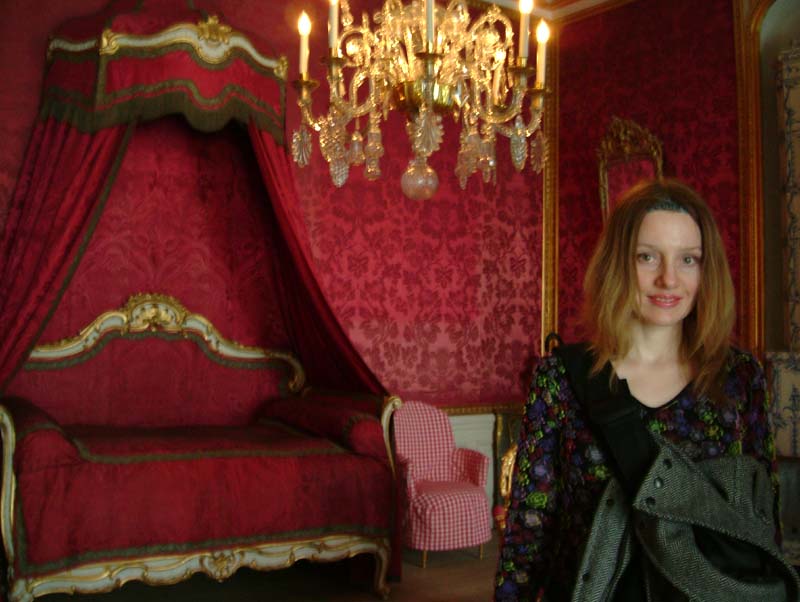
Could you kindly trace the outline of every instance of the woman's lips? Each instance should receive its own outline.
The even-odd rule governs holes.
[[[682,298],[678,296],[668,295],[649,295],[648,298],[652,304],[658,307],[665,308],[672,308],[678,305]]]

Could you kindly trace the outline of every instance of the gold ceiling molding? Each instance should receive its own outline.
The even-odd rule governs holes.
[[[602,2],[582,3],[575,2],[569,10],[565,9],[560,11],[557,19],[560,24],[564,25],[585,19],[620,7],[627,4],[637,1],[638,0],[609,0]]]
[[[532,15],[543,18],[552,23],[558,22],[562,24],[586,18],[637,0],[537,0],[532,11]],[[491,3],[496,4],[509,13],[518,13],[518,0],[492,0],[492,2],[477,0],[467,0],[467,4],[474,7],[482,8]]]
[[[763,191],[761,157],[762,153],[761,134],[760,69],[759,59],[760,49],[760,32],[763,19],[775,0],[734,0],[734,16],[738,107],[740,216],[740,276],[738,318],[741,345],[762,356],[765,346],[764,322]]]

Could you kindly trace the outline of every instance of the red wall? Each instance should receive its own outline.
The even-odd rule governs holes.
[[[452,175],[456,149],[441,150],[431,161],[441,180],[439,195],[432,202],[412,202],[399,193],[399,178],[410,155],[402,121],[395,115],[384,129],[383,179],[369,184],[356,172],[342,189],[333,188],[317,147],[312,165],[297,172],[297,182],[323,287],[341,320],[370,365],[390,390],[406,396],[462,405],[519,399],[523,395],[528,364],[538,348],[540,321],[541,178],[527,171],[520,176],[509,167],[507,143],[500,142],[498,185],[484,184],[474,175],[463,192]],[[719,220],[736,279],[738,272],[737,244],[739,235],[736,87],[732,6],[730,0],[641,0],[564,26],[560,36],[559,161],[560,216],[559,321],[561,334],[569,341],[579,337],[580,282],[600,225],[596,149],[612,115],[631,119],[651,130],[664,144],[665,174],[681,176],[705,195]],[[65,18],[94,11],[106,0],[76,0],[66,4],[11,1],[0,24],[0,222],[4,217],[38,103],[48,33]],[[324,80],[322,66],[313,58],[324,55],[325,2],[269,3],[224,1],[220,3],[228,22],[270,30],[276,53],[288,55],[291,78],[295,77],[297,48],[295,22],[301,8],[309,9],[316,29],[312,35],[312,76]],[[289,136],[299,120],[292,88],[287,93]],[[324,89],[316,94],[317,113],[324,108]],[[445,118],[451,145],[457,129]],[[357,19],[364,3],[353,3]]]
[[[579,338],[580,284],[601,223],[596,150],[612,116],[633,120],[655,134],[663,143],[665,174],[680,177],[698,189],[711,205],[722,231],[734,275],[734,283],[738,283],[739,192],[738,183],[738,135],[733,10],[731,0],[641,0],[565,26],[560,36],[559,119],[560,256],[559,277],[559,326],[567,341]]]
[[[405,396],[458,406],[522,400],[531,356],[538,350],[540,316],[541,178],[528,171],[517,175],[510,166],[507,142],[499,144],[498,184],[483,184],[476,174],[463,192],[454,177],[455,147],[443,150],[430,161],[440,174],[440,189],[434,200],[420,203],[407,200],[399,190],[399,179],[410,155],[402,121],[395,115],[384,129],[383,179],[370,184],[354,173],[342,189],[333,188],[317,147],[312,165],[295,173],[322,285],[343,324],[370,365],[389,390]],[[45,10],[34,3],[12,2],[0,27],[0,130],[6,137],[0,152],[0,220],[4,218],[38,103],[48,33],[65,18],[92,12],[104,4],[106,0],[77,0]],[[276,54],[288,55],[291,78],[295,77],[297,49],[296,20],[304,3],[225,2],[220,2],[225,22],[269,30]],[[310,56],[324,54],[326,3],[318,1],[309,7],[315,29]],[[288,88],[288,136],[299,121],[292,88]],[[113,190],[108,207],[125,206],[112,198],[130,190],[120,185]],[[90,263],[121,280],[120,267]],[[97,232],[93,245],[118,238],[118,234]],[[445,118],[450,143],[457,141],[457,129]],[[312,57],[312,76],[324,80],[322,68]],[[317,111],[323,110],[325,90],[317,92]],[[164,272],[161,264],[151,266],[155,273]],[[360,5],[355,3],[354,14],[360,17]],[[189,307],[202,314],[207,308]],[[90,249],[86,257],[99,256]]]

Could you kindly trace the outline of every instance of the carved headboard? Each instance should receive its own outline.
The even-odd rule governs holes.
[[[102,313],[76,335],[60,341],[41,343],[34,348],[22,372],[9,389],[8,394],[29,398],[64,423],[133,424],[147,426],[167,426],[191,422],[199,424],[222,424],[244,420],[266,399],[299,393],[305,384],[305,373],[299,361],[289,352],[244,345],[223,336],[212,323],[200,314],[191,312],[180,301],[167,295],[147,293],[132,295],[122,307]]]

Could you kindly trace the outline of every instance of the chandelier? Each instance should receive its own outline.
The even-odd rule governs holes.
[[[479,170],[485,182],[496,181],[496,141],[498,134],[509,138],[512,163],[518,172],[524,168],[529,154],[534,171],[541,172],[547,146],[540,128],[543,110],[546,45],[550,30],[542,19],[537,28],[536,67],[528,64],[531,0],[520,0],[520,37],[515,49],[512,22],[495,4],[472,20],[466,0],[452,0],[445,8],[430,0],[414,0],[405,5],[399,0],[387,0],[373,16],[374,28],[365,12],[360,25],[355,23],[347,0],[329,0],[327,79],[329,94],[328,112],[316,118],[312,112],[312,93],[319,83],[308,77],[308,42],[311,24],[305,12],[300,16],[300,77],[295,82],[302,121],[292,138],[292,159],[303,168],[309,161],[312,148],[310,128],[318,133],[320,148],[335,186],[341,187],[348,178],[350,166],[364,164],[365,177],[373,181],[381,176],[379,161],[384,152],[380,125],[392,109],[406,112],[406,126],[413,156],[401,178],[402,191],[412,199],[429,199],[438,187],[438,175],[427,163],[429,157],[440,148],[444,135],[441,115],[450,114],[461,126],[455,173],[463,190],[470,175]]]

